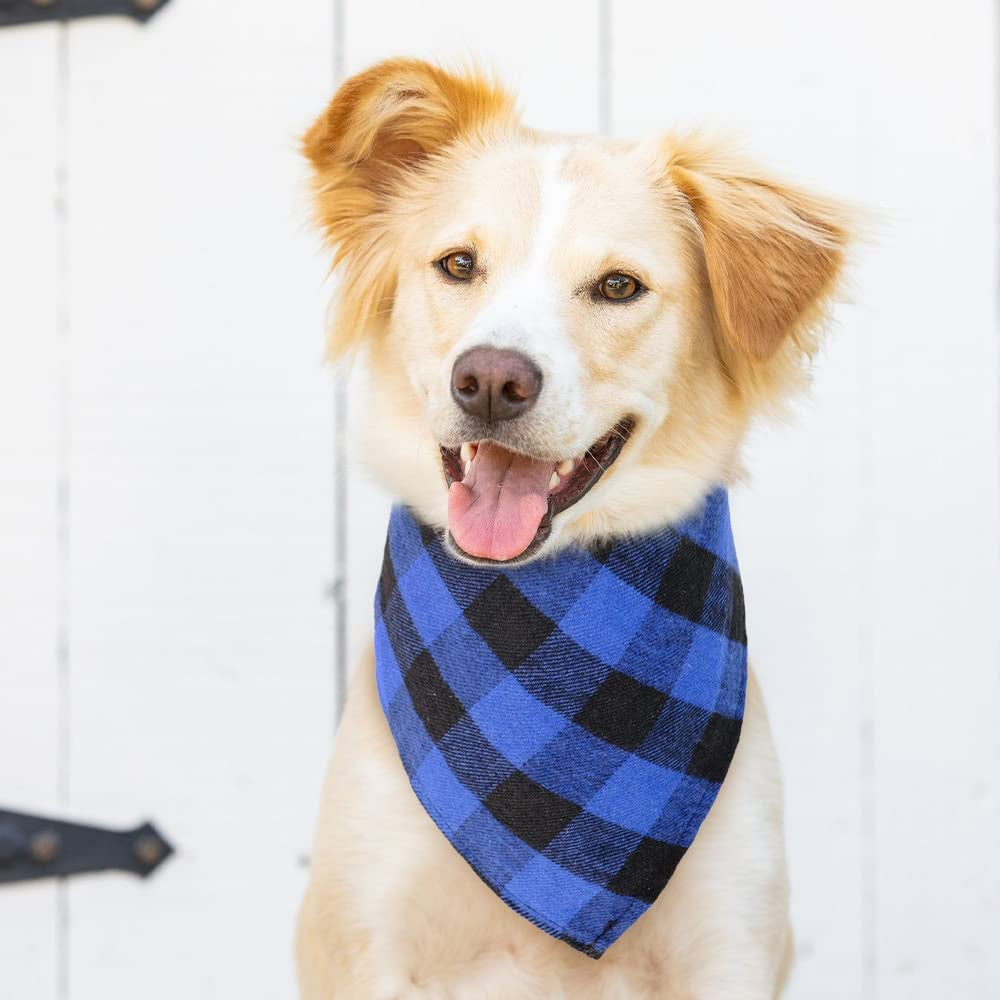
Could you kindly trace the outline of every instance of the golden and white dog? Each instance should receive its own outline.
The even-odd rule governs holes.
[[[714,485],[735,478],[747,423],[800,386],[844,262],[849,224],[840,207],[764,176],[698,137],[669,135],[638,141],[541,133],[522,126],[507,92],[475,73],[452,74],[417,60],[386,61],[344,83],[304,141],[314,171],[317,215],[342,275],[332,343],[334,354],[363,353],[372,375],[366,450],[386,487],[447,536],[460,559],[526,560],[585,541],[657,528],[689,512]],[[791,955],[780,779],[765,711],[752,673],[740,745],[715,806],[665,891],[644,917],[597,963],[553,939],[513,912],[483,884],[428,818],[410,788],[378,702],[370,653],[356,672],[324,792],[310,883],[300,916],[298,956],[302,997],[609,998],[661,997],[754,1000],[779,994]]]

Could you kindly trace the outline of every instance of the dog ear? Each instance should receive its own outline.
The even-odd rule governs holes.
[[[844,266],[851,225],[846,209],[833,202],[773,180],[731,162],[696,139],[670,140],[667,175],[688,201],[699,231],[708,281],[718,321],[724,356],[735,353],[743,363],[766,361],[776,354],[785,342],[816,324],[822,317]]]
[[[452,74],[419,59],[394,59],[383,62],[343,82],[325,111],[303,137],[302,148],[313,169],[316,218],[334,252],[334,266],[342,268],[343,278],[330,352],[335,357],[359,340],[370,317],[388,311],[395,288],[392,242],[389,236],[391,198],[402,183],[423,169],[431,158],[456,139],[489,125],[514,120],[514,100],[495,83],[476,73]]]
[[[453,74],[424,61],[415,59],[392,59],[380,63],[342,83],[325,111],[304,136],[303,150],[318,172],[339,166],[359,170],[368,184],[385,178],[395,166],[410,164],[444,147],[456,137],[492,119],[513,116],[513,99],[495,83],[476,73]]]

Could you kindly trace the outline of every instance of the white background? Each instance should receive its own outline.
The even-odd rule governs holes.
[[[387,506],[344,455],[352,430],[322,351],[326,264],[308,227],[296,136],[320,110],[338,78],[386,55],[473,56],[497,69],[519,92],[528,122],[539,127],[629,135],[686,123],[731,129],[779,172],[865,204],[880,216],[808,401],[793,428],[761,428],[749,452],[753,477],[734,501],[753,652],[772,711],[787,780],[788,830],[799,954],[791,997],[933,1000],[1000,996],[1000,720],[997,276],[997,19],[989,0],[700,1],[520,0],[489,4],[355,0],[176,0],[146,28],[112,20],[0,30],[0,805],[125,826],[152,816],[180,850],[148,883],[115,874],[0,889],[0,996],[14,1000],[293,996],[292,916],[304,883],[320,778],[334,729],[338,663],[363,640]]]

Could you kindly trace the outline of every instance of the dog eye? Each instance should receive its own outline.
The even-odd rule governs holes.
[[[599,283],[598,290],[605,299],[616,301],[628,300],[634,296],[643,288],[634,277],[623,273],[615,272],[605,276]]]
[[[467,280],[472,277],[476,261],[471,253],[464,251],[457,251],[439,259],[438,264],[445,273],[451,277],[460,280]]]

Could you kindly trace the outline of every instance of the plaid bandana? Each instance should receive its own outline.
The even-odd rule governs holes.
[[[451,557],[438,534],[418,523],[407,509],[397,506],[392,513],[375,610],[376,672],[380,701],[415,793],[435,823],[481,878],[513,909],[539,927],[596,959],[656,900],[699,829],[727,772],[740,732],[746,684],[746,639],[742,591],[732,539],[726,491],[713,491],[698,514],[653,535],[616,541],[598,549],[573,548],[520,567],[470,566]]]

